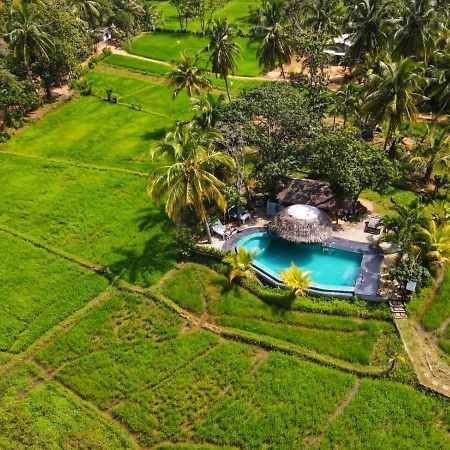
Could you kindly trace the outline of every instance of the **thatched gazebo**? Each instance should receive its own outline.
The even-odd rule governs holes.
[[[313,206],[300,204],[296,204],[285,209],[276,216],[272,223],[271,229],[274,233],[283,238],[290,241],[300,243],[319,243],[330,237],[332,230],[332,223],[330,218],[327,213]]]

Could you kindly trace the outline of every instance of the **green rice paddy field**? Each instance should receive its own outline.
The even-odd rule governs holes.
[[[8,143],[0,145],[0,259],[0,448],[126,449],[131,448],[180,449],[400,449],[449,449],[450,414],[447,401],[417,389],[407,361],[383,379],[361,378],[350,372],[304,360],[302,351],[352,368],[385,368],[390,357],[404,352],[392,323],[380,317],[365,319],[358,312],[358,303],[340,302],[348,317],[339,314],[339,303],[336,299],[332,315],[288,309],[267,303],[245,289],[229,283],[224,276],[200,263],[179,263],[174,241],[174,232],[161,207],[151,204],[145,193],[148,169],[165,161],[150,161],[148,152],[177,119],[190,117],[190,106],[185,96],[172,102],[169,91],[156,76],[104,65],[87,75],[97,96],[74,98],[16,134]],[[254,338],[245,342],[218,335],[215,326]],[[121,104],[108,104],[103,98],[105,88],[112,88]],[[289,355],[276,350],[284,345],[296,350]],[[143,112],[128,107],[139,102]]]

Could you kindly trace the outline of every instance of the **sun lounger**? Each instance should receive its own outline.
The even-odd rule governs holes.
[[[378,217],[374,217],[365,222],[365,225],[364,232],[372,234],[377,235],[381,233],[380,219]]]

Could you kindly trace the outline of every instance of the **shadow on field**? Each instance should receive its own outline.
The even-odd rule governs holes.
[[[138,234],[145,234],[143,246],[142,243],[142,236],[136,239],[137,244],[131,243],[129,247],[115,248],[114,252],[123,257],[109,268],[113,274],[118,275],[130,282],[138,284],[144,287],[148,287],[155,282],[166,272],[172,268],[176,263],[176,259],[177,253],[175,245],[175,238],[174,227],[167,218],[164,212],[159,209],[150,207],[142,210],[136,220]]]
[[[158,140],[158,141],[164,138],[168,130],[168,128],[166,127],[162,127],[160,128],[142,133],[140,137],[144,140]]]

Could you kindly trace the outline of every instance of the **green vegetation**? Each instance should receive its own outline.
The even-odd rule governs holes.
[[[113,54],[105,59],[103,62],[112,66],[121,67],[146,73],[164,76],[170,69],[170,66],[148,60],[148,61],[141,59],[131,57],[117,54]]]
[[[372,320],[358,320],[327,315],[309,314],[269,305],[239,286],[233,285],[224,277],[201,265],[183,264],[168,275],[162,282],[163,293],[185,308],[199,315],[207,312],[210,320],[224,326],[241,330],[291,343],[297,346],[358,364],[365,365],[371,364],[375,345],[382,345],[381,341],[388,340],[393,348],[400,348],[392,325]],[[377,362],[386,365],[387,359]]]
[[[149,204],[145,191],[146,182],[145,178],[108,171],[100,171],[2,155],[2,165],[4,186],[0,212],[0,223],[83,259],[109,268],[114,274],[120,274],[131,281],[149,285],[174,265],[175,252],[172,228],[163,211]]]
[[[144,35],[135,40],[128,49],[131,53],[163,61],[174,62],[180,61],[180,52],[185,51],[194,54],[206,48],[209,42],[208,38],[192,34],[164,32],[159,32]],[[240,46],[241,50],[242,60],[238,58],[236,75],[249,76],[256,76],[261,72],[256,57],[257,43],[250,43],[247,38],[236,38],[235,42]],[[204,65],[209,53],[204,53]]]
[[[402,448],[406,449],[423,448],[449,448],[448,439],[445,435],[445,430],[449,423],[448,413],[444,401],[436,398],[422,396],[413,388],[383,381],[363,380],[355,398],[349,404],[344,412],[330,427],[321,443],[319,448]],[[442,428],[437,426],[436,418],[442,422]]]
[[[107,283],[103,278],[82,269],[78,266],[48,253],[44,250],[38,249],[29,244],[0,232],[0,260],[9,262],[0,266],[0,296],[3,300],[0,304],[0,350],[5,351],[18,352],[22,351],[51,328],[56,325],[81,307],[106,288]]]

